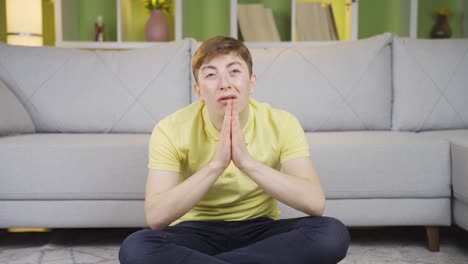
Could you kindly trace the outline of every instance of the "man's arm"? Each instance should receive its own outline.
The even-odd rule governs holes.
[[[309,157],[301,157],[285,161],[282,165],[282,172],[278,171],[267,166],[251,157],[247,150],[244,137],[241,128],[239,118],[237,111],[237,103],[235,102],[232,109],[232,128],[231,132],[232,138],[232,159],[235,165],[247,175],[248,175],[264,190],[272,197],[296,209],[310,215],[322,215],[325,205],[325,196],[317,173]]]
[[[149,170],[146,186],[145,201],[145,213],[147,223],[151,229],[162,229],[166,227],[171,223],[182,216],[194,207],[217,179],[225,169],[211,163],[190,177],[186,180],[179,184],[179,173],[175,172],[159,170]]]
[[[211,162],[202,169],[181,183],[179,183],[179,173],[175,172],[160,170],[150,170],[148,174],[145,196],[145,210],[146,220],[151,229],[163,229],[171,223],[182,216],[194,207],[202,198],[231,162],[231,120],[232,102],[229,102],[226,110],[217,150]]]
[[[317,216],[322,215],[325,205],[325,196],[317,173],[310,158],[308,157],[302,157],[286,161],[282,165],[282,172],[278,171],[263,164],[253,159],[240,169],[246,174],[250,176],[258,185],[274,198],[288,205],[309,215]]]

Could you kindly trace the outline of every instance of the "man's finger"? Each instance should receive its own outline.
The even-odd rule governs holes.
[[[225,135],[230,138],[231,136],[231,131],[232,123],[231,125],[232,120],[231,116],[232,108],[232,103],[230,99],[227,103],[225,118],[226,124]]]
[[[228,125],[229,119],[229,113],[228,109],[229,111],[228,107],[226,107],[226,111],[224,111],[223,127],[222,129],[224,130]]]
[[[234,120],[232,120],[232,125],[233,123],[236,127],[240,127],[240,123],[239,116],[237,108],[238,107],[236,99],[233,103],[232,116],[230,117]]]
[[[225,112],[223,123],[223,130],[224,128],[228,129],[229,124],[230,125],[231,120],[230,116],[231,118],[231,110],[229,105],[230,103],[228,100],[227,106]]]
[[[236,117],[235,116],[237,113],[237,100],[233,100],[232,115],[232,116]]]

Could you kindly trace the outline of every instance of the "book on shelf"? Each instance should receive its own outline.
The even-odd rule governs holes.
[[[326,5],[327,11],[327,16],[329,27],[331,38],[333,40],[339,40],[339,37],[336,22],[333,11],[332,5],[331,4],[327,4],[329,5]]]
[[[280,41],[279,33],[275,23],[273,13],[270,8],[266,8],[261,4],[238,4],[238,20],[239,30],[241,34],[244,41],[251,42],[271,42]]]
[[[295,39],[299,41],[328,41],[339,40],[337,32],[336,22],[333,14],[333,10],[331,4],[325,4],[318,2],[296,2],[295,9],[296,7],[296,17],[295,21],[296,33]]]
[[[254,38],[253,30],[251,30],[249,18],[247,12],[247,6],[244,4],[239,4],[238,7],[238,13],[237,11],[238,17],[238,24],[240,33],[242,36],[244,40]]]
[[[270,40],[268,41],[280,41],[280,37],[278,29],[275,22],[273,12],[271,8],[265,8],[265,12],[267,24],[269,38]]]

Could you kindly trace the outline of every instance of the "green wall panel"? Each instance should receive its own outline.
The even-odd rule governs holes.
[[[0,0],[0,41],[5,42],[6,42],[6,9],[5,0]]]
[[[402,36],[409,36],[410,34],[410,11],[411,2],[407,0],[402,0],[404,1],[400,1],[400,7],[399,26],[399,35]]]
[[[409,0],[381,0],[377,1],[373,0],[360,0],[359,5],[358,38],[366,38],[386,32],[391,32],[401,36],[409,36]]]
[[[62,26],[62,37],[64,41],[76,41],[80,40],[79,19],[79,13],[80,7],[78,2],[74,0],[62,0],[62,8],[61,12]]]
[[[448,8],[452,11],[453,15],[451,19],[449,20],[449,24],[452,30],[452,38],[460,38],[462,35],[462,30],[461,26],[462,22],[462,9],[462,1],[468,1],[466,0],[420,0],[418,8],[418,38],[430,38],[430,33],[435,21],[435,17],[433,15],[433,9],[439,6],[443,6]]]
[[[189,37],[194,38],[200,41],[203,41],[215,35],[230,35],[230,0],[183,0],[183,28],[182,33],[183,37]]]

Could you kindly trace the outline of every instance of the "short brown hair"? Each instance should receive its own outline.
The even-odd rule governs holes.
[[[220,36],[216,36],[207,40],[202,43],[195,53],[192,60],[192,72],[195,78],[196,82],[198,82],[198,72],[200,68],[204,62],[213,58],[219,55],[228,54],[234,53],[242,58],[246,63],[248,67],[250,77],[252,74],[252,58],[248,48],[244,45],[242,41],[236,39],[231,37]]]

